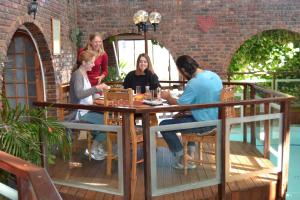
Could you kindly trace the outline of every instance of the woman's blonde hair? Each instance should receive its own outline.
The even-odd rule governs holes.
[[[139,55],[137,59],[136,68],[137,69],[138,69],[139,63],[141,58],[143,57],[147,60],[148,66],[147,68],[149,71],[150,72],[153,74],[154,74],[154,72],[151,62],[150,58],[147,54],[143,53]]]
[[[103,43],[102,36],[99,32],[95,32],[89,35],[89,39],[85,48],[85,50],[92,50],[94,51],[92,47],[91,42],[96,38],[94,37],[99,37],[102,41],[102,45],[101,43],[98,53],[97,51],[98,55],[103,55],[105,53]]]

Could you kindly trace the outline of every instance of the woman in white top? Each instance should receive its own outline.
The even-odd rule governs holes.
[[[81,52],[78,58],[79,66],[72,74],[70,82],[70,93],[69,91],[70,99],[70,103],[77,104],[93,105],[93,94],[103,91],[105,89],[109,89],[109,86],[102,84],[96,85],[92,87],[90,83],[87,75],[87,71],[90,71],[94,65],[94,63],[96,56],[94,52],[90,50],[85,51]],[[80,109],[75,112],[73,112],[69,119],[85,121],[90,123],[97,124],[103,124],[103,113],[99,113]],[[93,133],[94,137],[91,153],[91,157],[96,160],[102,160],[105,158],[106,154],[103,148],[102,143],[106,139],[106,135],[103,133],[98,133]],[[86,150],[85,154],[88,155],[89,152]]]

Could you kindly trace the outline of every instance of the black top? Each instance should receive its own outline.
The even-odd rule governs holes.
[[[123,85],[125,89],[130,88],[132,88],[134,91],[136,88],[136,86],[141,86],[141,92],[144,93],[145,93],[145,86],[150,86],[150,90],[153,90],[160,86],[157,75],[155,74],[153,74],[147,70],[145,70],[145,75],[135,75],[135,70],[130,72],[126,75],[126,76],[124,80]]]

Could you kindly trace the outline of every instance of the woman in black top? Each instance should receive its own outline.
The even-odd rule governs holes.
[[[132,88],[134,91],[136,88],[136,86],[141,86],[141,92],[145,94],[145,86],[150,86],[150,90],[153,90],[160,86],[157,75],[154,73],[150,59],[148,55],[143,53],[138,56],[136,67],[136,70],[129,72],[125,78],[123,85],[125,89],[128,88]]]

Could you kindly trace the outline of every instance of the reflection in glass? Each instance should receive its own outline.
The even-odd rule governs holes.
[[[16,68],[24,68],[24,56],[22,55],[15,55]]]
[[[25,81],[25,77],[24,70],[16,70],[16,81],[19,82],[24,82]]]
[[[5,83],[11,83],[12,82],[14,78],[14,74],[15,70],[13,69],[7,69],[4,71],[4,75]]]
[[[15,88],[13,84],[6,84],[5,87],[6,95],[7,97],[11,97],[15,96]]]
[[[27,72],[27,79],[30,83],[30,81],[35,81],[35,73],[34,69],[29,69]]]
[[[24,41],[22,37],[16,37],[15,40],[15,53],[22,53],[24,50]]]
[[[17,96],[20,97],[25,97],[26,93],[25,91],[26,91],[25,85],[23,84],[17,84]]]
[[[28,95],[31,96],[35,96],[36,94],[35,85],[33,84],[29,84],[28,87]]]

